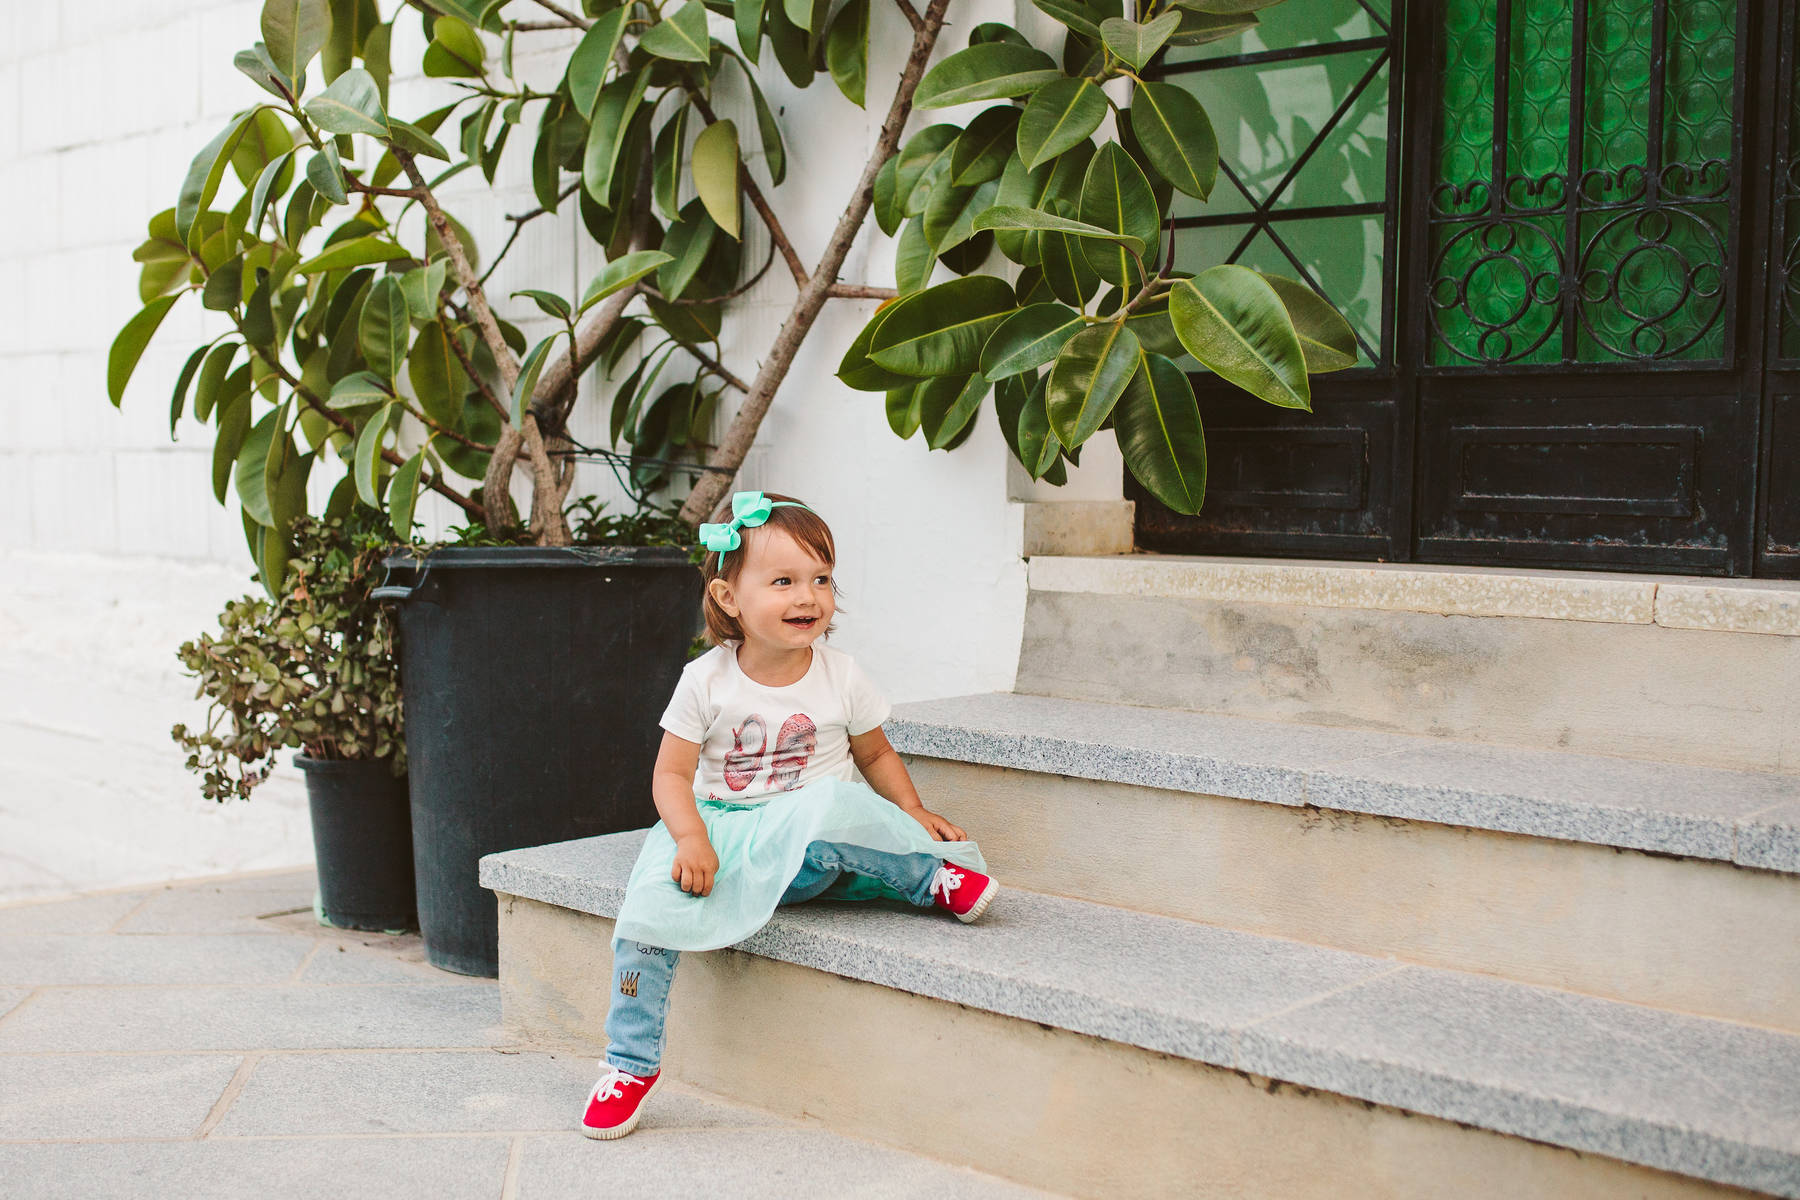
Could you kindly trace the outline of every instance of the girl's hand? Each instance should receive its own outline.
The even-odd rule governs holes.
[[[936,841],[960,841],[967,840],[964,831],[944,817],[922,807],[909,811],[910,815],[930,832]]]
[[[719,860],[706,835],[701,833],[684,838],[677,843],[671,875],[684,892],[701,897],[708,895],[712,890],[719,865]]]

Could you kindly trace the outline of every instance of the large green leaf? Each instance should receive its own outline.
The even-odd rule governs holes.
[[[603,87],[596,102],[585,148],[582,169],[584,190],[600,205],[607,203],[623,137],[642,99],[651,72],[645,69],[615,79]]]
[[[710,54],[705,8],[699,0],[689,0],[684,6],[645,30],[638,45],[647,52],[661,58],[675,61],[703,63],[708,61]]]
[[[756,114],[760,141],[766,167],[770,174],[772,184],[778,186],[784,181],[786,173],[786,157],[780,127],[759,83],[753,74],[745,67],[744,74],[750,88]]]
[[[1034,209],[1000,205],[994,205],[982,211],[972,224],[976,230],[999,229],[1054,231],[1085,239],[1091,238],[1111,242],[1138,254],[1144,253],[1147,245],[1140,237],[1083,221],[1078,221]]]
[[[1108,105],[1099,88],[1086,78],[1063,78],[1045,85],[1034,94],[1025,107],[1018,128],[1018,155],[1028,171],[1052,159],[1079,143],[1087,141],[1106,115]]]
[[[423,73],[429,77],[479,77],[483,74],[485,48],[479,36],[470,24],[455,17],[441,16],[433,24],[432,39],[422,59]]]
[[[869,21],[869,0],[848,0],[832,21],[826,40],[826,62],[834,82],[845,96],[860,108],[865,104]]]
[[[262,108],[257,111],[246,126],[231,155],[231,166],[242,185],[251,186],[267,164],[291,151],[295,145],[293,133],[272,108]]]
[[[928,449],[945,449],[962,434],[974,419],[991,385],[978,374],[964,376],[950,375],[928,380],[919,388],[917,399],[920,418],[920,428],[925,432]]]
[[[722,231],[734,238],[740,237],[739,192],[738,180],[739,154],[736,127],[730,119],[724,119],[707,126],[696,138],[689,165],[696,190],[707,211]]]
[[[652,156],[652,197],[657,209],[669,220],[675,220],[681,208],[680,197],[681,168],[686,152],[686,134],[689,116],[694,111],[690,105],[684,103],[678,105],[656,136]]]
[[[382,443],[390,425],[400,407],[397,403],[390,403],[369,419],[359,431],[353,451],[352,470],[359,496],[364,503],[372,507],[380,507],[380,483]]]
[[[1106,15],[1080,0],[1031,0],[1035,7],[1056,19],[1070,29],[1086,37],[1097,40],[1101,37],[1100,22]]]
[[[522,426],[525,412],[529,406],[539,378],[548,361],[549,354],[561,333],[544,338],[532,347],[522,362],[511,398],[510,419],[515,426]]]
[[[1178,281],[1170,297],[1170,311],[1176,332],[1186,350],[1215,374],[1273,405],[1310,411],[1310,392],[1303,351],[1292,321],[1274,289],[1256,272],[1233,263],[1210,268],[1192,279]]]
[[[236,462],[234,476],[237,495],[243,508],[259,525],[272,526],[275,522],[269,495],[279,478],[288,436],[285,427],[287,408],[285,403],[267,412],[249,432]]]
[[[222,394],[221,389],[240,344],[229,341],[211,349],[196,379],[194,390],[193,412],[196,419],[204,422],[208,420]]]
[[[1100,33],[1104,43],[1112,53],[1136,70],[1142,70],[1181,24],[1180,12],[1170,10],[1150,22],[1144,24],[1113,16],[1101,22]]]
[[[410,319],[405,295],[397,277],[388,274],[375,281],[363,306],[358,326],[358,338],[365,360],[372,371],[391,382],[405,358],[410,331]]]
[[[247,231],[250,236],[259,238],[265,212],[271,198],[278,199],[291,184],[295,174],[293,152],[291,151],[269,162],[260,173],[252,189]]]
[[[115,407],[120,405],[126,387],[150,339],[179,296],[165,296],[152,301],[131,318],[115,337],[109,352],[107,379],[109,396]]]
[[[872,209],[878,226],[885,235],[893,237],[905,220],[898,193],[898,169],[899,159],[897,153],[887,159],[877,173],[873,186]]]
[[[735,0],[733,7],[734,23],[740,46],[751,63],[759,63],[764,0]]]
[[[1014,308],[1013,290],[1005,281],[993,276],[977,275],[955,279],[899,299],[872,338],[869,356],[879,365],[906,375],[925,376],[973,373],[978,369],[981,349],[990,333]]]
[[[838,378],[848,387],[861,391],[888,391],[900,388],[910,388],[917,382],[916,378],[886,369],[873,362],[868,356],[874,333],[883,321],[894,309],[895,305],[889,304],[876,312],[858,333],[843,356],[836,373]]]
[[[893,432],[902,439],[908,439],[921,428],[921,410],[920,399],[923,391],[930,381],[910,381],[905,385],[886,392],[884,406],[886,418]]]
[[[584,117],[591,116],[595,103],[633,7],[629,4],[622,4],[596,17],[570,57],[566,73],[570,95],[576,108]]]
[[[950,170],[955,145],[963,130],[951,124],[935,124],[916,132],[899,151],[896,172],[896,191],[904,217],[922,213],[937,178]]]
[[[247,365],[231,378],[238,383],[234,387],[229,380],[215,413],[218,432],[214,442],[212,468],[213,488],[216,500],[223,506],[231,484],[232,472],[244,442],[251,428],[250,369]]]
[[[192,352],[183,367],[171,395],[170,414],[170,440],[176,440],[178,424],[185,409],[186,396],[191,383],[212,347],[208,345],[202,345]]]
[[[1006,166],[996,198],[996,205],[1056,212],[1064,217],[1075,213],[1079,198],[1080,182],[1093,155],[1092,142],[1081,142],[1054,160],[1028,170],[1016,155]],[[1037,263],[1041,252],[1041,235],[1033,230],[1003,229],[996,232],[996,240],[1002,252],[1013,261],[1025,265]]]
[[[448,259],[439,258],[426,266],[407,271],[401,278],[402,289],[406,297],[410,314],[416,320],[436,320],[441,295],[448,272]]]
[[[1018,458],[1033,480],[1043,478],[1059,460],[1061,445],[1052,429],[1047,410],[1047,379],[1040,379],[1028,395],[1020,412],[1015,438]]]
[[[713,244],[718,227],[708,214],[702,201],[696,198],[681,210],[680,219],[671,224],[663,239],[663,252],[673,257],[658,269],[657,287],[665,296],[678,297],[683,295],[703,264]]]
[[[272,64],[290,80],[298,80],[303,70],[324,45],[330,29],[330,14],[327,0],[265,0],[261,15],[261,30]]]
[[[390,402],[394,398],[390,384],[370,371],[357,371],[342,378],[333,385],[327,406],[335,411],[359,411]]]
[[[258,41],[252,49],[238,51],[233,58],[234,66],[259,86],[285,102],[297,95],[295,81],[275,66],[265,43]]]
[[[1124,461],[1134,477],[1171,510],[1188,515],[1199,514],[1204,499],[1207,468],[1204,434],[1195,395],[1186,375],[1172,360],[1159,354],[1146,353],[1114,410],[1112,423]]]
[[[633,252],[607,263],[589,284],[582,298],[579,311],[583,311],[609,296],[634,283],[671,260],[672,256],[662,251],[645,250]]]
[[[313,154],[307,164],[306,173],[307,179],[317,194],[333,204],[343,204],[348,202],[347,183],[335,141],[327,141],[320,152]]]
[[[1358,360],[1357,338],[1345,319],[1325,300],[1305,284],[1287,277],[1263,272],[1262,277],[1273,289],[1285,307],[1299,337],[1307,372],[1311,374],[1325,373],[1354,367]]]
[[[1081,314],[1060,303],[1040,303],[1023,308],[1014,313],[995,329],[983,349],[979,366],[983,374],[990,382],[1023,373],[1055,359],[1064,344],[1085,325]]]
[[[365,69],[353,68],[344,72],[320,95],[307,102],[304,110],[322,129],[334,134],[364,134],[380,138],[389,136],[390,129],[387,116],[381,104],[375,80]]]
[[[997,178],[972,187],[960,187],[943,184],[935,191],[923,214],[923,229],[927,240],[938,254],[943,254],[967,240],[976,232],[972,224],[976,216],[989,209],[998,190],[999,182]]]
[[[175,210],[175,233],[185,246],[196,247],[193,233],[200,213],[210,205],[217,192],[232,154],[257,110],[252,109],[238,115],[198,153],[192,161],[179,193]]]
[[[1019,443],[1019,424],[1025,403],[1039,382],[1035,372],[1006,377],[996,383],[994,391],[994,411],[1005,442],[1014,457],[1022,459]]]
[[[1000,177],[1008,160],[1013,156],[1020,120],[1020,109],[1004,103],[985,109],[970,122],[952,148],[949,182],[958,187],[972,186]]]
[[[413,516],[420,476],[424,464],[425,452],[422,448],[409,458],[395,473],[390,485],[387,498],[391,526],[396,536],[404,542],[412,540]]]
[[[415,339],[406,359],[409,381],[425,415],[441,426],[454,429],[459,421],[464,399],[469,387],[469,380],[440,322],[433,320],[424,325]]]
[[[296,265],[294,271],[299,274],[316,274],[375,263],[411,258],[410,251],[378,234],[344,240],[332,245],[319,254]]]
[[[896,289],[903,294],[917,292],[928,284],[937,261],[936,254],[925,231],[923,215],[910,218],[903,229],[896,245],[895,266]]]
[[[943,107],[975,101],[1024,95],[1062,76],[1062,72],[1050,56],[1037,49],[1004,42],[978,44],[951,55],[927,72],[916,90],[914,102],[917,108]]]
[[[1051,424],[1061,445],[1075,450],[1105,422],[1136,369],[1141,348],[1135,336],[1118,321],[1088,326],[1066,342],[1053,364],[1047,382],[1047,405]]]
[[[1084,253],[1082,240],[1062,232],[1047,231],[1041,234],[1039,263],[1045,282],[1056,298],[1070,305],[1085,305],[1099,288],[1100,279]]]
[[[1130,107],[1132,129],[1154,169],[1180,191],[1203,200],[1209,197],[1217,176],[1219,157],[1216,136],[1204,108],[1190,92],[1176,85],[1148,81],[1137,86]]]
[[[1094,155],[1083,182],[1078,215],[1084,223],[1136,238],[1142,245],[1146,256],[1154,257],[1158,241],[1160,211],[1152,190],[1141,169],[1124,149],[1115,142],[1108,142]],[[1081,246],[1091,266],[1103,279],[1115,284],[1126,284],[1136,275],[1136,263],[1124,244],[1112,246],[1086,239]]]

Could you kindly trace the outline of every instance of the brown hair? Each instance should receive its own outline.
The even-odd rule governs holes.
[[[739,529],[742,542],[739,548],[725,553],[722,570],[719,552],[708,551],[701,565],[706,640],[715,647],[729,640],[742,641],[744,635],[739,622],[721,607],[711,593],[710,582],[718,577],[735,584],[746,560],[750,541],[768,529],[780,529],[816,558],[835,566],[835,544],[829,525],[810,508],[794,506],[800,503],[795,497],[773,492],[764,492],[768,500],[794,502],[773,509],[764,525]],[[711,516],[713,524],[730,521],[732,508],[728,497]],[[833,595],[842,595],[833,577]],[[828,636],[836,626],[834,621],[824,632]]]

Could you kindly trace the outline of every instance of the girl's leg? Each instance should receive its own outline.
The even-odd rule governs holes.
[[[888,885],[916,906],[932,907],[935,902],[929,888],[944,860],[933,855],[893,853],[847,843],[837,843],[819,840],[808,844],[802,867],[780,903],[795,903],[822,894],[845,873],[868,876]]]
[[[660,1068],[670,984],[680,952],[615,937],[612,943],[614,963],[611,995],[605,1028],[610,1043],[603,1058],[608,1065],[641,1076],[655,1075]]]

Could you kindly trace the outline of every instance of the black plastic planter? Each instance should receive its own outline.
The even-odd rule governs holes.
[[[297,754],[294,761],[306,778],[318,878],[320,919],[326,924],[347,929],[398,932],[417,928],[407,777],[394,777],[387,760],[361,761],[323,760]]]
[[[435,549],[423,562],[403,553],[387,557],[388,577],[373,596],[398,603],[402,681],[419,919],[429,962],[457,973],[492,977],[499,974],[495,896],[478,886],[477,860],[491,852],[641,828],[657,821],[649,780],[661,734],[657,723],[700,626],[700,581],[684,550],[670,547],[454,548]]]

